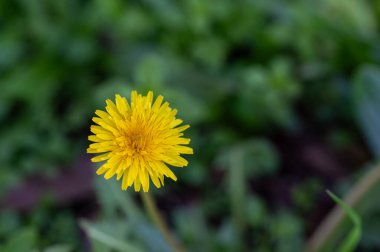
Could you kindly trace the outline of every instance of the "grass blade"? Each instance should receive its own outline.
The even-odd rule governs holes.
[[[356,247],[359,241],[360,241],[362,229],[361,220],[357,213],[350,207],[340,199],[334,194],[328,190],[327,189],[327,194],[343,209],[354,225],[353,228],[346,238],[342,244],[339,249],[339,252],[353,252]]]

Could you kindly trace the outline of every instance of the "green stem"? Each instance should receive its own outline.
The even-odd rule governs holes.
[[[334,235],[342,222],[343,222],[345,214],[343,210],[337,205],[329,214],[314,233],[309,240],[306,246],[306,251],[313,252],[321,251],[323,248]],[[344,199],[344,201],[349,207],[353,208],[370,192],[380,183],[380,165],[378,165],[372,169],[366,174],[363,177],[353,188]]]
[[[169,229],[169,228],[163,218],[160,214],[155,204],[153,199],[149,193],[145,192],[141,192],[141,197],[145,208],[148,214],[158,229],[164,237],[168,243],[173,249],[174,251],[179,252],[184,252],[185,250],[178,242],[172,234]]]
[[[241,149],[237,149],[231,157],[230,159],[229,182],[229,190],[231,206],[232,218],[233,224],[235,228],[236,233],[235,246],[236,250],[241,251],[245,251],[243,240],[243,236],[245,228],[245,217],[242,213],[242,206],[244,206],[245,202],[246,187],[244,175],[244,154]]]

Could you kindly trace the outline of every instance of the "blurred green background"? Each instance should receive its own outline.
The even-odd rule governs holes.
[[[189,251],[303,251],[307,241],[334,205],[325,193],[327,187],[341,196],[349,192],[358,179],[375,165],[380,152],[380,1],[338,0],[304,1],[228,0],[135,1],[75,0],[5,0],[0,3],[0,251],[11,252],[36,251],[58,252],[81,251],[131,251],[132,247],[145,251],[170,251],[168,245],[144,214],[139,197],[132,189],[124,193],[116,180],[107,181],[94,175],[96,167],[90,163],[86,150],[91,118],[95,110],[104,107],[104,100],[118,93],[128,97],[132,88],[144,93],[150,90],[163,95],[179,112],[179,117],[192,126],[187,132],[195,152],[188,167],[175,170],[179,182],[167,181],[164,189],[152,191],[160,208],[177,236]],[[363,221],[363,236],[357,251],[380,251],[380,200],[376,193],[360,211]],[[336,242],[341,240],[341,235],[337,235]]]

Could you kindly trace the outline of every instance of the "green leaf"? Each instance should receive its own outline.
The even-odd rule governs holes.
[[[95,185],[97,190],[97,194],[102,206],[103,213],[108,217],[114,217],[120,208],[123,212],[124,216],[134,220],[141,220],[142,216],[137,206],[134,202],[132,197],[129,191],[125,191],[121,190],[120,184],[113,181],[104,180],[104,178],[97,176],[95,179]]]
[[[35,247],[37,238],[37,234],[35,229],[31,227],[30,227],[19,230],[10,237],[6,243],[4,247],[2,247],[1,251],[8,252],[21,252],[32,251]]]
[[[380,95],[380,68],[372,65],[366,65],[368,66],[361,67],[354,77],[352,91],[354,107],[358,121],[369,145],[372,151],[376,156],[380,156],[380,135],[379,131],[380,125],[380,101],[378,98]]]
[[[339,249],[339,252],[349,252],[354,251],[354,250],[359,242],[361,237],[362,229],[361,224],[361,220],[357,213],[349,206],[340,199],[334,194],[331,192],[327,190],[327,194],[343,209],[350,219],[354,225],[353,228],[346,238],[342,244]]]
[[[95,227],[95,226],[84,220],[83,219],[80,223],[81,227],[85,230],[86,234],[92,239],[99,242],[104,244],[113,249],[124,252],[124,251],[135,252],[141,252],[143,251],[133,245],[129,244],[128,242],[119,240],[100,230]]]
[[[65,244],[58,244],[51,246],[43,250],[43,252],[69,252],[73,251],[72,246]]]

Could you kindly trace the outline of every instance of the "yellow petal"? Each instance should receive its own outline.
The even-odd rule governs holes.
[[[159,95],[155,101],[152,107],[152,110],[158,110],[164,98],[163,96]]]
[[[112,116],[112,118],[120,120],[122,120],[122,117],[117,108],[115,104],[109,99],[107,99],[106,102],[107,106],[106,107],[107,112]]]
[[[114,125],[114,123],[113,123],[111,115],[101,110],[96,110],[95,113],[97,115],[104,121],[108,124],[111,125],[115,126]]]
[[[138,173],[139,167],[138,161],[136,160],[135,159],[129,169],[128,177],[128,181],[127,182],[128,186],[131,186],[135,180]]]
[[[111,168],[105,173],[104,178],[107,180],[111,178],[115,175],[117,167],[115,166]]]
[[[141,185],[140,180],[137,179],[134,183],[134,188],[136,192],[139,192],[141,187]]]
[[[107,160],[109,157],[109,153],[106,153],[95,157],[90,160],[93,162],[101,162]]]
[[[146,97],[147,103],[147,107],[151,107],[153,100],[153,92],[151,91],[149,91],[147,95],[147,99]]]
[[[153,172],[151,167],[149,166],[148,165],[147,170],[148,171],[150,178],[151,178],[154,185],[158,188],[162,187],[161,186],[160,181],[158,179],[157,175]]]
[[[170,128],[173,128],[179,125],[183,122],[181,119],[176,119],[172,121],[169,125]]]
[[[106,140],[113,140],[115,137],[111,134],[98,134],[96,135],[99,139]]]
[[[147,171],[145,170],[147,169],[141,168],[141,170],[139,172],[139,177],[141,182],[142,188],[143,186],[143,191],[146,192],[149,190],[149,176]]]
[[[178,132],[182,132],[191,127],[189,126],[191,125],[186,125],[179,127],[174,129],[178,130],[176,131]]]
[[[128,102],[126,98],[124,97],[122,97],[118,94],[116,94],[115,98],[116,102],[116,106],[118,110],[121,115],[124,115],[130,110]]]
[[[174,174],[164,163],[157,161],[158,162],[154,162],[150,163],[155,169],[166,176],[172,178],[175,182],[177,179],[177,178]]]
[[[188,162],[187,160],[177,155],[171,154],[167,154],[163,156],[163,161],[168,164],[173,165],[171,166],[182,167],[187,166]]]
[[[92,133],[97,134],[110,134],[112,137],[112,133],[109,131],[97,125],[91,125],[90,129]]]
[[[183,146],[177,146],[173,149],[177,152],[183,154],[193,154],[193,149],[191,147]]]
[[[100,175],[107,171],[109,169],[106,165],[102,165],[101,167],[97,169],[96,173],[98,174],[96,175]]]
[[[128,172],[126,172],[129,170],[127,170],[125,171],[124,171],[122,183],[122,190],[125,190],[129,187],[127,182],[128,178]]]
[[[103,128],[111,132],[115,135],[118,135],[119,132],[118,131],[115,127],[114,125],[110,125],[106,123],[103,119],[95,117],[93,117],[92,120]]]

